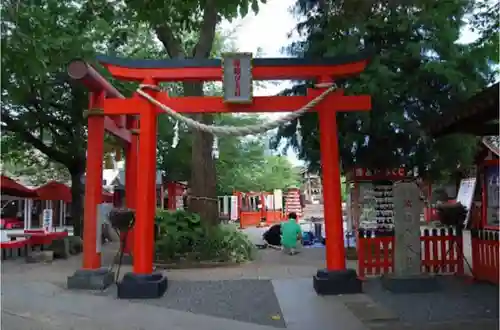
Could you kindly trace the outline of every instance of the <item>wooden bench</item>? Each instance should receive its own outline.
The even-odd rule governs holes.
[[[26,257],[30,253],[31,249],[30,238],[25,238],[25,239],[9,241],[7,242],[0,242],[1,256],[1,260],[4,260],[19,257]]]
[[[25,233],[15,233],[7,234],[7,236],[11,241],[0,243],[0,247],[2,252],[1,258],[4,260],[19,257],[29,257],[32,251],[37,250],[43,251],[51,244],[53,240],[64,238],[68,236],[68,232],[56,232],[46,233],[42,230],[25,230]]]

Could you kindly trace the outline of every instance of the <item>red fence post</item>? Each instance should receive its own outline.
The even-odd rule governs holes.
[[[422,271],[426,273],[430,273],[431,271],[430,263],[431,261],[430,252],[431,250],[430,245],[431,247],[430,240],[430,233],[429,229],[424,229],[423,234],[422,232],[420,240],[421,238],[423,252],[422,257]]]
[[[365,265],[366,259],[366,253],[365,249],[366,241],[366,231],[363,229],[359,229],[357,232],[358,238],[357,236],[356,243],[357,247],[358,267],[358,278],[363,279],[365,279],[366,273]]]
[[[478,236],[478,229],[471,229],[470,233],[471,237],[471,246],[472,268],[472,277],[475,278],[477,277],[477,273],[481,270],[479,270],[480,266],[480,256],[479,252],[480,248],[480,242]]]
[[[465,257],[464,250],[463,237],[463,233],[462,229],[454,229],[454,230],[450,228],[450,232],[454,234],[452,238],[453,239],[455,243],[454,245],[457,249],[456,254],[456,262],[457,266],[455,272],[458,275],[464,275],[464,267]],[[453,250],[452,248],[450,251],[450,257]]]
[[[393,272],[394,258],[394,231],[369,230],[361,229],[358,232],[357,246],[358,258],[358,272],[359,278],[363,279],[368,275],[376,275],[387,274]]]

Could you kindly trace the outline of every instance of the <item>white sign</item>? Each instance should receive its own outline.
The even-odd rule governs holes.
[[[48,232],[52,231],[53,227],[53,210],[51,209],[44,209],[42,214],[43,220],[43,229],[46,231],[44,232]]]
[[[222,214],[226,215],[226,217],[229,213],[230,204],[229,206],[230,196],[223,196],[222,201]]]
[[[224,53],[222,59],[223,79],[224,101],[228,103],[252,103],[252,53]]]
[[[464,206],[465,206],[467,210],[467,214],[464,223],[465,227],[468,224],[470,212],[471,207],[474,196],[476,185],[476,177],[472,178],[461,179],[459,190],[457,194],[456,202],[460,202]]]
[[[231,203],[230,212],[231,212],[230,216],[230,220],[234,220],[234,221],[238,219],[238,200],[237,196],[231,196]]]
[[[283,208],[283,194],[281,189],[276,189],[273,191],[274,201],[274,209],[277,210],[282,210]]]

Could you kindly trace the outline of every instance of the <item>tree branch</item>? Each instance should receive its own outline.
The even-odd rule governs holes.
[[[200,30],[198,42],[194,48],[192,56],[195,58],[208,58],[210,54],[215,36],[218,13],[217,10],[218,9],[214,0],[207,0],[205,6],[203,15],[203,19]]]
[[[156,31],[157,36],[164,46],[170,58],[185,57],[185,53],[181,43],[175,36],[172,30],[166,22],[165,24],[159,25],[154,27],[155,33]]]
[[[47,157],[56,162],[58,162],[66,166],[71,165],[67,162],[70,160],[67,155],[55,149],[50,147],[43,143],[44,142],[33,135],[33,134],[25,130],[25,128],[18,124],[16,120],[5,114],[5,111],[2,116],[2,121],[5,125],[6,130],[15,133],[19,135],[23,141],[31,145],[35,148],[46,155]]]

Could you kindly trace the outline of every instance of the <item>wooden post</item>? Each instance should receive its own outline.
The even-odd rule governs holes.
[[[317,108],[319,117],[321,162],[323,186],[324,208],[324,215],[326,242],[326,266],[329,271],[346,270],[342,212],[340,165],[339,156],[338,139],[336,117],[336,110],[332,108],[330,103],[322,102]],[[322,82],[331,82],[330,78],[319,81]]]
[[[145,102],[143,107],[140,110],[139,137],[139,150],[138,173],[140,170],[141,178],[137,181],[136,212],[136,217],[134,241],[134,262],[133,269],[135,274],[151,274],[153,269],[154,237],[154,223],[156,192],[156,138],[157,120],[156,107]],[[148,81],[143,82],[150,84],[155,82]],[[156,94],[154,91],[150,93]]]
[[[90,101],[88,123],[88,147],[87,156],[85,186],[84,215],[83,254],[83,269],[96,269],[101,267],[101,261],[100,250],[97,239],[99,239],[97,217],[98,219],[97,208],[101,201],[102,195],[102,183],[104,140],[104,116],[102,110],[105,93],[90,93]]]

